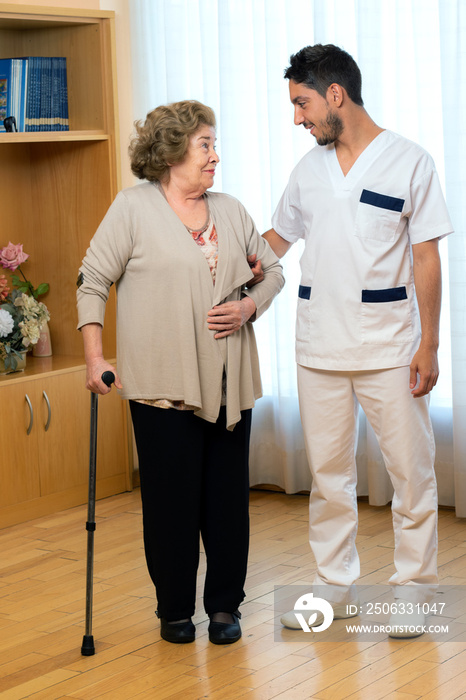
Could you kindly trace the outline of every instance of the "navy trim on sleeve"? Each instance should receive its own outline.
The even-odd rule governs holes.
[[[401,212],[404,204],[405,200],[363,189],[360,199],[360,202],[368,204],[377,207],[398,212]]]
[[[362,296],[361,301],[364,303],[380,303],[398,301],[407,299],[406,286],[401,287],[376,290],[362,290]]]
[[[298,294],[299,298],[309,300],[311,295],[311,287],[309,286],[304,286],[300,285],[299,288]]]

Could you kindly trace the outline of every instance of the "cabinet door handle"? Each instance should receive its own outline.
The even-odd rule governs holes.
[[[47,405],[48,413],[47,421],[45,427],[45,431],[48,431],[51,421],[51,407],[49,399],[44,389],[43,393],[43,397],[45,400]]]
[[[28,436],[31,432],[33,425],[33,408],[29,397],[26,393],[25,398],[25,399],[28,405],[30,413],[30,420],[29,425],[27,429],[27,434]]]

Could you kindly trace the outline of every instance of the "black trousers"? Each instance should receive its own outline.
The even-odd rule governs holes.
[[[194,416],[193,412],[159,408],[131,401],[130,405],[138,454],[142,497],[145,554],[149,572],[156,589],[159,616],[171,621],[190,617],[194,614],[201,535],[206,553],[207,567],[204,590],[204,606],[207,614],[235,611],[243,600],[249,543],[249,477],[248,470],[249,444],[252,410],[243,411],[241,420],[231,432],[226,429],[226,415],[223,407],[215,424]]]

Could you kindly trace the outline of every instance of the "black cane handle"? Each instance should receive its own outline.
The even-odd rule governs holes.
[[[106,371],[102,374],[101,379],[109,388],[111,385],[115,380],[115,376],[113,372],[111,371]]]

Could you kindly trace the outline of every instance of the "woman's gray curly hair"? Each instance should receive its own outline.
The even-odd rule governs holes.
[[[170,165],[180,163],[185,157],[188,147],[190,138],[203,124],[215,128],[216,124],[215,115],[211,108],[195,100],[186,100],[160,106],[148,113],[144,122],[135,122],[136,134],[130,143],[129,150],[131,169],[134,175],[140,179],[145,179],[151,181],[166,181],[169,177],[169,171]]]

